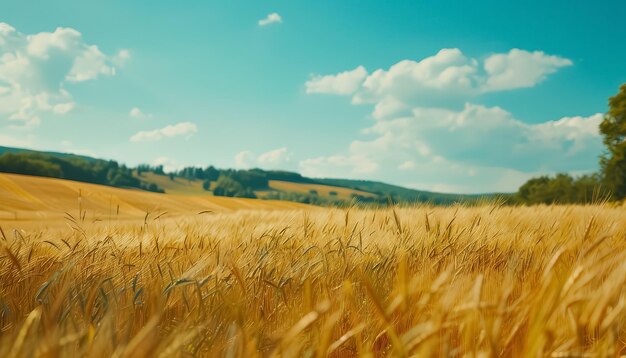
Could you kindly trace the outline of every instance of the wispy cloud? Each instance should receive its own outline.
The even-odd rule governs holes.
[[[282,18],[278,13],[274,12],[269,14],[264,18],[259,20],[258,23],[259,26],[265,26],[270,25],[276,23],[282,23]]]
[[[248,150],[239,152],[235,157],[235,166],[238,168],[249,168],[257,165],[264,168],[284,168],[285,165],[288,165],[292,157],[292,155],[285,146],[261,154],[257,156]]]
[[[130,139],[131,142],[152,141],[156,141],[164,138],[171,137],[183,136],[190,137],[198,131],[196,124],[189,122],[183,122],[173,125],[169,125],[162,128],[149,131],[141,131],[132,136]]]
[[[140,108],[136,107],[135,107],[131,109],[129,113],[129,116],[136,119],[147,119],[152,117],[152,114],[144,113]]]

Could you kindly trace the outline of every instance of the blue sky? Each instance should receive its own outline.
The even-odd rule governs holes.
[[[421,189],[455,192],[512,191],[531,176],[562,171],[581,173],[595,170],[602,145],[596,129],[608,99],[626,79],[625,27],[619,26],[626,11],[623,1],[474,1],[313,1],[38,1],[22,0],[2,4],[0,34],[0,144],[88,154],[132,164],[144,162],[175,168],[186,165],[278,168],[298,171],[311,176],[374,179]]]

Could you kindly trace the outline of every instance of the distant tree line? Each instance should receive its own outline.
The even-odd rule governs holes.
[[[578,177],[573,177],[569,174],[561,173],[552,177],[548,176],[543,176],[531,179],[521,186],[516,195],[510,199],[513,203],[534,204],[552,204],[557,203],[562,204],[585,203],[591,203],[600,201],[609,198],[610,196],[607,190],[603,189],[602,180],[598,174],[586,175]]]
[[[124,188],[136,188],[156,192],[165,192],[154,183],[146,184],[133,175],[133,170],[112,160],[88,159],[81,157],[61,157],[44,153],[22,152],[20,153],[5,153],[0,156],[0,172],[31,175],[65,179]]]
[[[609,99],[609,109],[599,127],[606,150],[600,157],[600,171],[594,174],[575,177],[565,174],[558,174],[552,177],[546,176],[531,179],[521,186],[516,194],[509,198],[512,203],[534,204],[571,203],[590,203],[605,200],[624,200],[626,196],[626,84],[623,84],[618,93]]]
[[[354,194],[348,200],[338,199],[336,191],[330,192],[328,197],[319,196],[318,191],[312,190],[307,193],[286,192],[270,190],[269,181],[274,180],[302,183],[317,183],[314,179],[302,177],[300,173],[272,170],[268,171],[256,168],[244,170],[228,169],[216,169],[213,165],[205,168],[197,167],[186,167],[177,171],[174,176],[191,180],[202,180],[204,190],[212,191],[214,196],[221,196],[247,198],[258,198],[254,191],[268,191],[260,198],[268,200],[283,200],[316,205],[331,206],[343,205],[350,203],[385,204],[390,200],[383,195],[365,196]],[[148,170],[154,171],[154,167]]]
[[[232,169],[217,169],[211,165],[205,168],[197,167],[186,167],[176,172],[174,176],[192,180],[202,180],[204,190],[212,190],[215,196],[241,197],[244,198],[257,198],[253,191],[260,190],[269,190],[269,180],[280,180],[300,182],[307,182],[312,180],[307,178],[303,178],[300,174],[283,171],[266,171],[259,169],[240,170]]]
[[[145,172],[151,172],[160,175],[165,175],[165,173],[163,165],[149,166],[151,165],[145,164],[139,164],[136,168],[136,169],[138,176],[140,176]]]
[[[217,181],[221,171],[212,166],[209,166],[205,168],[197,167],[186,167],[176,172],[175,175],[189,180]]]
[[[243,182],[250,182],[250,186],[258,188],[267,187],[269,180],[273,180],[286,181],[300,183],[317,183],[312,179],[303,177],[299,173],[275,170],[264,170],[257,168],[247,170],[225,169],[218,169],[213,166],[209,166],[205,168],[199,167],[186,167],[175,172],[175,176],[184,178],[190,180],[203,180],[216,181],[220,175],[228,176]]]

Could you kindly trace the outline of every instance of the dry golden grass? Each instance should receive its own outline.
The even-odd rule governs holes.
[[[184,195],[196,195],[194,196],[203,195],[205,196],[212,195],[212,192],[204,190],[203,185],[203,181],[199,180],[190,180],[179,177],[175,177],[172,179],[167,175],[159,175],[152,172],[144,172],[140,177],[141,180],[147,183],[155,183],[169,194]]]
[[[312,190],[317,191],[318,195],[325,197],[330,197],[330,192],[337,192],[336,198],[344,200],[350,200],[353,195],[359,195],[365,197],[376,197],[376,195],[368,192],[341,187],[318,184],[298,183],[274,180],[270,180],[269,183],[270,188],[275,190],[307,194]]]
[[[262,197],[269,192],[276,191],[281,191],[298,193],[303,194],[309,194],[311,190],[315,190],[320,197],[333,197],[343,200],[351,200],[353,195],[359,195],[365,197],[376,197],[376,195],[369,192],[342,187],[319,184],[299,183],[275,180],[269,180],[269,190],[256,190],[255,193],[258,197]],[[156,174],[151,172],[143,172],[140,178],[147,183],[155,183],[169,194],[173,194],[181,196],[213,196],[212,192],[203,190],[203,180],[192,180],[176,177],[172,180],[169,176]],[[214,180],[211,184],[211,189],[215,188],[216,183]],[[331,192],[336,192],[335,196],[330,195]]]
[[[456,207],[446,208],[419,207],[371,210],[249,211],[99,226],[68,217],[71,229],[0,233],[0,356],[245,356],[508,356],[613,356],[622,354],[626,345],[626,219],[624,207],[594,206],[565,206],[518,208],[489,205],[471,208]]]
[[[0,225],[12,228],[51,226],[62,224],[66,212],[77,211],[79,206],[85,215],[84,221],[106,223],[113,221],[143,220],[148,212],[151,218],[165,213],[164,217],[194,215],[201,211],[222,212],[230,212],[243,209],[290,210],[309,207],[307,205],[291,202],[218,197],[207,195],[199,196],[159,194],[136,190],[128,190],[99,185],[59,179],[0,173]]]

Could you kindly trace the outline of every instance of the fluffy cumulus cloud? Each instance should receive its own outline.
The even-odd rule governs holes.
[[[157,129],[148,131],[141,131],[132,136],[130,139],[131,142],[154,141],[160,140],[164,138],[183,136],[189,138],[198,131],[197,125],[191,122],[182,122],[173,125],[169,125],[162,128]]]
[[[269,14],[264,18],[259,20],[258,23],[259,26],[266,26],[268,25],[282,23],[282,18],[278,13],[274,12]]]
[[[470,166],[505,168],[513,168],[524,171],[554,170],[559,171],[576,171],[589,169],[589,163],[597,163],[597,156],[602,147],[597,127],[602,118],[602,114],[596,114],[589,117],[568,117],[539,124],[528,124],[515,118],[508,112],[498,107],[487,107],[468,103],[461,111],[445,109],[415,108],[410,116],[405,116],[377,122],[364,132],[374,135],[376,139],[367,141],[353,141],[350,150],[355,153],[367,153],[368,157],[388,162],[393,160],[395,165],[410,169],[406,161],[434,162],[445,160]],[[395,153],[404,153],[405,158],[395,160],[387,158]]]
[[[535,124],[527,123],[501,108],[475,104],[481,95],[488,92],[509,90],[535,86],[560,68],[572,65],[571,60],[539,51],[532,52],[514,49],[506,53],[489,55],[482,61],[466,57],[459,49],[443,49],[433,56],[418,61],[408,60],[401,61],[386,69],[378,69],[368,74],[364,69],[360,78],[348,89],[332,90],[334,83],[342,76],[343,82],[351,71],[330,75],[313,77],[325,81],[324,91],[309,91],[310,81],[306,83],[308,93],[333,93],[339,95],[352,95],[352,104],[367,104],[371,106],[374,123],[362,131],[366,139],[353,140],[345,152],[333,155],[302,160],[299,165],[305,174],[315,176],[343,176],[379,178],[424,189],[463,192],[512,191],[533,175],[560,171],[583,172],[594,169],[602,147],[598,129],[603,114],[596,114],[586,117],[566,117]]]
[[[347,71],[334,75],[327,75],[323,76],[317,75],[313,76],[310,80],[305,83],[306,91],[308,93],[318,93],[344,95],[351,95],[359,88],[367,75],[367,72],[363,66],[359,66],[353,70]]]
[[[508,54],[496,54],[489,57],[485,60],[484,69],[488,75],[485,85],[485,90],[492,91],[512,89],[516,88],[531,87],[540,82],[546,79],[546,76],[555,72],[560,68],[570,66],[573,64],[571,60],[557,56],[550,56],[541,51],[528,52],[517,49],[512,49]]]
[[[369,74],[360,66],[359,77],[353,75],[350,90],[340,93],[328,91],[324,93],[352,94],[354,103],[372,103],[382,107],[398,108],[402,105],[437,107],[446,107],[466,101],[487,92],[527,87],[531,87],[546,79],[547,75],[556,72],[559,68],[572,65],[571,60],[539,51],[532,52],[516,49],[504,54],[492,54],[483,61],[465,56],[460,49],[442,49],[436,54],[418,61],[410,60],[403,60],[385,69],[377,69]],[[350,71],[335,75],[317,76],[313,79],[325,79],[327,83],[337,82],[340,76],[344,77],[342,82],[348,82]],[[305,85],[309,90],[309,82]],[[323,91],[307,91],[313,93]]]
[[[39,124],[42,113],[66,114],[76,107],[72,96],[65,88],[65,83],[76,83],[94,80],[103,76],[113,76],[116,72],[116,65],[120,66],[129,59],[130,53],[125,49],[114,55],[106,55],[96,46],[83,41],[81,33],[71,28],[58,28],[52,32],[44,32],[28,35],[20,32],[8,24],[0,22],[0,115],[10,119],[15,126],[30,126]]]
[[[249,168],[258,166],[259,167],[267,169],[284,169],[290,163],[292,155],[285,146],[257,155],[249,151],[242,151],[235,155],[235,166],[238,168]]]

